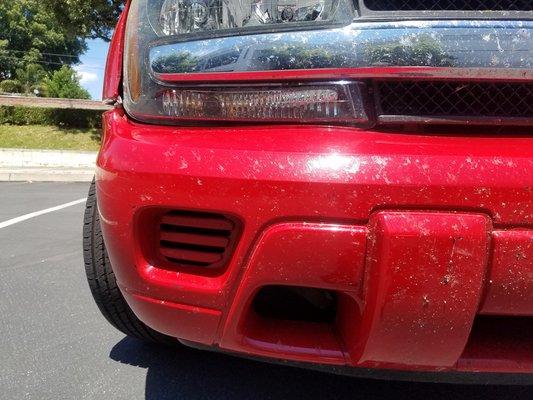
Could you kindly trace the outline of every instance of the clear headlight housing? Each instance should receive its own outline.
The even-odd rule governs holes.
[[[126,37],[124,87],[124,105],[127,112],[139,121],[173,124],[209,121],[244,122],[364,123],[368,119],[364,109],[361,83],[348,82],[284,83],[273,80],[262,84],[226,84],[220,83],[185,85],[178,78],[167,79],[157,71],[166,69],[149,58],[154,50],[177,43],[190,42],[197,47],[216,38],[291,30],[314,29],[348,24],[353,20],[354,10],[352,0],[132,0],[127,22]],[[167,53],[157,61],[197,73],[200,64],[206,70],[223,75],[223,71],[211,66],[216,62],[226,66],[235,62],[243,52],[236,44],[235,50],[226,54],[205,55],[206,62],[181,52]]]
[[[302,25],[312,25],[332,23],[340,24],[350,22],[353,17],[353,6],[351,1],[341,0],[139,0],[139,8],[145,6],[151,18],[151,24],[157,34],[161,36],[166,36],[188,34],[198,32],[225,33],[220,31],[234,29],[247,30],[261,28],[274,29],[279,28],[271,25],[281,24]]]

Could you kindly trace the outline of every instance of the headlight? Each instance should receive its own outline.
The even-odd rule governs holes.
[[[156,32],[164,36],[185,34],[195,32],[223,30],[234,28],[257,28],[265,25],[269,26],[277,24],[328,23],[337,23],[350,22],[353,17],[353,6],[351,1],[341,0],[173,0],[155,1],[145,0],[146,6],[159,11],[157,22],[154,26]]]
[[[165,70],[197,71],[201,70],[224,73],[237,65],[246,68],[271,62],[291,62],[291,51],[303,51],[296,46],[278,47],[274,55],[266,52],[262,45],[239,46],[239,36],[264,31],[271,34],[279,30],[306,29],[320,28],[326,25],[344,25],[352,21],[354,13],[352,0],[133,0],[129,12],[126,33],[124,103],[126,111],[134,118],[143,121],[170,124],[203,121],[250,122],[282,122],[366,124],[368,120],[363,99],[363,82],[276,82],[275,77],[262,84],[186,84],[165,78]],[[176,43],[189,43],[196,48],[214,49],[213,42],[224,36],[235,37],[235,45],[228,51],[219,49],[204,51],[201,57],[192,57],[186,53],[172,51],[172,45]],[[319,49],[308,54],[315,59],[335,63],[335,56]],[[157,50],[163,48],[171,48],[162,55]]]

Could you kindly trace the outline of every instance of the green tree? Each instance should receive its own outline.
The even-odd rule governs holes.
[[[0,92],[9,93],[23,93],[23,88],[19,81],[18,80],[14,80],[8,79],[9,80],[4,80],[0,82]]]
[[[65,98],[90,99],[90,95],[87,90],[81,87],[78,76],[75,70],[68,66],[63,66],[57,71],[56,71],[49,77],[43,78],[42,85],[43,94],[48,97]]]
[[[114,26],[123,6],[125,0],[0,0],[0,82],[7,80],[11,82],[2,86],[28,93],[40,86],[40,81],[47,75],[61,69],[65,65],[70,66],[79,63],[79,57],[87,49],[86,38],[101,38],[109,41]]]
[[[40,64],[45,71],[53,71],[59,69],[63,64],[71,65],[79,62],[79,57],[86,49],[84,36],[78,36],[68,29],[60,18],[44,5],[42,0],[13,0],[0,2],[0,80],[16,78],[16,71],[20,69],[25,70],[28,64]]]
[[[82,37],[99,38],[109,41],[113,29],[124,5],[124,0],[42,0],[44,5],[56,15],[62,22],[63,27],[69,30],[73,35]]]
[[[14,81],[18,82],[21,88],[21,92],[27,94],[32,93],[35,89],[39,89],[39,87],[42,81],[47,75],[47,73],[41,64],[27,63],[24,68],[18,68],[16,71],[16,75],[17,79]]]

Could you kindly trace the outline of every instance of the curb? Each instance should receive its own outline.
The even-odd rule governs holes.
[[[0,181],[7,182],[91,182],[95,173],[94,168],[90,169],[74,168],[33,168],[29,167],[25,168],[18,168],[0,167]]]
[[[0,181],[16,182],[25,181],[56,182],[90,182],[94,175],[97,152],[82,152],[63,150],[39,150],[17,149],[8,149],[0,148]]]
[[[43,167],[47,168],[52,167],[58,167],[63,168],[67,167],[80,168],[93,168],[95,164],[97,153],[95,152],[60,150],[36,150],[22,149],[0,148],[0,167]]]

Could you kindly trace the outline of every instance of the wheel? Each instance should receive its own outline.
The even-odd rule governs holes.
[[[84,217],[83,236],[83,249],[85,269],[88,282],[92,295],[100,311],[110,324],[125,334],[142,340],[165,344],[177,343],[177,340],[157,332],[147,326],[137,318],[126,302],[117,285],[114,273],[107,254],[101,230],[95,190],[95,183],[93,179],[89,190]]]

